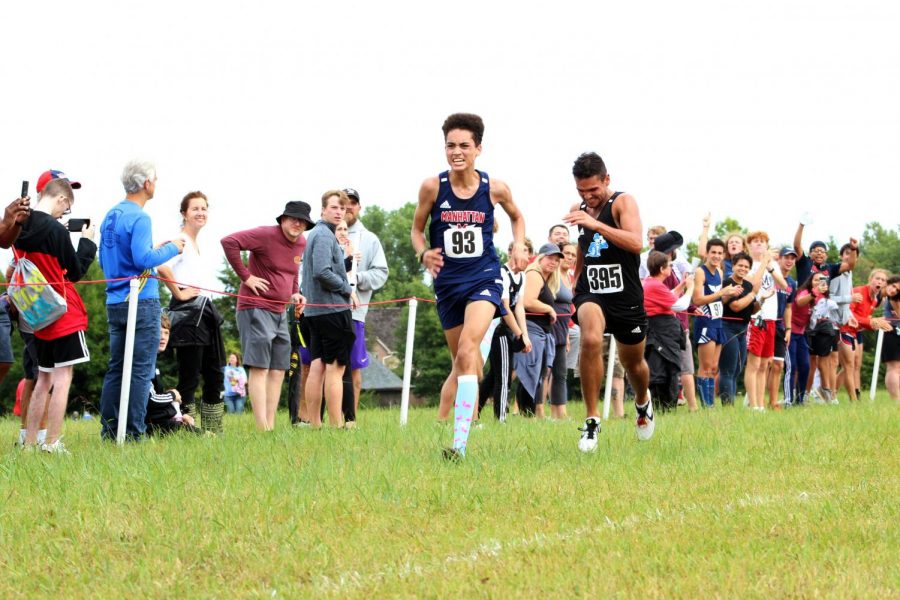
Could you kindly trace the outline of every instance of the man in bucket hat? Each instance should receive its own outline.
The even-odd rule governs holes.
[[[263,226],[234,233],[221,239],[226,258],[241,280],[237,305],[237,322],[245,365],[249,367],[249,392],[258,430],[270,430],[274,428],[274,420],[285,370],[289,367],[291,346],[286,305],[293,304],[295,311],[300,312],[306,300],[299,294],[299,269],[306,244],[303,232],[314,225],[310,217],[310,207],[306,202],[292,201],[287,203],[275,226]],[[241,250],[250,252],[249,263],[245,266],[241,258]]]

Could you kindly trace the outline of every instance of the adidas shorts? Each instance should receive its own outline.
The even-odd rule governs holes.
[[[498,316],[506,315],[501,303],[502,285],[502,279],[489,278],[470,282],[458,282],[454,284],[435,286],[436,304],[440,321],[443,329],[448,330],[463,324],[466,306],[473,301],[489,301],[497,307]]]
[[[703,317],[697,317],[694,322],[693,339],[694,344],[698,347],[707,343],[713,342],[722,346],[727,340],[727,336],[725,335],[721,319],[711,319]]]
[[[601,295],[586,293],[577,293],[574,299],[576,310],[573,320],[577,323],[577,314],[582,305],[590,303],[600,305],[605,321],[605,332],[614,336],[618,343],[629,345],[635,345],[645,340],[648,327],[648,322],[643,304],[632,307],[613,306],[606,303]]]
[[[774,352],[773,359],[776,361],[784,361],[787,353],[786,332],[782,329],[776,329],[774,340]]]
[[[45,340],[35,337],[35,342],[37,350],[39,370],[43,372],[52,372],[53,369],[88,362],[90,358],[84,331],[79,331],[51,340]]]

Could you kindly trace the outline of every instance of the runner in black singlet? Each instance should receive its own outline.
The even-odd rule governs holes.
[[[579,250],[575,270],[577,281],[575,293],[576,319],[581,329],[581,371],[582,393],[588,414],[578,448],[586,453],[595,450],[600,426],[598,407],[599,392],[604,369],[601,349],[604,331],[611,333],[619,344],[619,357],[635,392],[635,404],[637,412],[637,437],[643,441],[652,437],[654,429],[652,403],[648,394],[649,372],[644,356],[644,346],[647,324],[643,301],[643,288],[638,274],[640,253],[643,241],[640,215],[635,199],[627,193],[613,192],[609,187],[610,178],[603,160],[595,153],[584,153],[576,160],[573,169],[577,190],[582,199],[563,219],[568,224],[579,228]]]

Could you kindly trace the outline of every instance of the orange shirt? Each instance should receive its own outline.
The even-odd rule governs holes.
[[[879,302],[879,298],[870,296],[870,289],[868,285],[855,286],[852,291],[854,294],[859,293],[862,297],[861,302],[852,302],[850,306],[851,312],[858,322],[858,327],[854,328],[847,325],[842,326],[840,332],[855,334],[864,329],[872,330],[871,321],[871,317]]]

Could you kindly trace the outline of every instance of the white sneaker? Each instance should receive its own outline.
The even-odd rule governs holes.
[[[40,444],[40,451],[48,453],[53,454],[68,455],[72,455],[65,447],[60,438],[57,441],[51,444],[44,443]]]
[[[598,435],[601,430],[600,420],[596,417],[590,417],[585,420],[584,427],[578,429],[582,432],[578,445],[579,450],[586,453],[593,452],[597,449]]]
[[[652,438],[655,428],[652,400],[648,395],[648,401],[646,406],[642,408],[634,404],[637,412],[636,429],[636,433],[639,440],[645,441]]]

